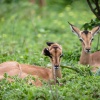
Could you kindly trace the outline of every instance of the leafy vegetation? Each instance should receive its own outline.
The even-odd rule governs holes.
[[[71,31],[69,26],[68,21],[73,24],[81,28],[83,24],[89,22],[91,18],[95,18],[95,17],[89,9],[88,6],[85,1],[76,1],[71,3],[71,5],[67,5],[64,9],[59,12],[59,9],[54,6],[50,9],[50,3],[49,6],[43,8],[39,8],[38,5],[30,3],[27,1],[19,0],[19,2],[7,4],[5,3],[1,3],[0,6],[1,11],[0,12],[0,63],[13,60],[18,62],[21,63],[33,64],[41,66],[50,67],[50,63],[49,58],[43,56],[42,54],[42,50],[45,46],[46,48],[46,43],[47,41],[56,42],[62,45],[63,49],[64,56],[62,59],[61,65],[62,69],[62,74],[63,78],[59,81],[64,84],[62,86],[54,85],[51,86],[49,83],[45,84],[41,87],[36,87],[30,84],[27,84],[27,78],[22,80],[17,77],[13,77],[15,81],[10,83],[7,79],[7,77],[1,81],[0,82],[0,100],[67,100],[100,100],[100,77],[97,75],[100,75],[100,71],[99,71],[95,74],[90,71],[91,68],[87,66],[78,65],[79,58],[81,53],[81,44],[78,39]],[[95,41],[93,41],[92,49],[94,52],[97,42],[97,36],[95,36]]]

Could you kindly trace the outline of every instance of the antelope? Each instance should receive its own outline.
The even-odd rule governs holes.
[[[44,68],[40,66],[33,65],[23,64],[19,64],[18,62],[12,61],[5,62],[0,64],[0,79],[4,78],[3,77],[3,74],[6,73],[11,76],[17,75],[21,78],[25,78],[26,76],[31,75],[35,77],[36,78],[36,82],[33,83],[37,86],[42,86],[42,84],[40,80],[37,79],[40,78],[44,80],[50,82],[48,81],[53,80],[53,84],[59,83],[57,79],[58,78],[62,78],[60,66],[60,61],[62,56],[63,56],[62,52],[62,48],[59,44],[51,42],[47,42],[48,47],[43,49],[43,53],[44,55],[49,57],[52,64],[52,68],[51,69],[49,68]]]
[[[71,28],[72,32],[76,34],[81,42],[82,46],[82,50],[79,63],[85,65],[89,65],[93,67],[92,70],[94,73],[99,67],[100,69],[100,51],[94,52],[95,53],[90,53],[91,49],[91,45],[94,38],[94,35],[98,34],[99,30],[100,30],[100,26],[98,26],[94,27],[91,31],[86,30],[82,31],[80,31],[80,29],[73,25],[69,23]]]

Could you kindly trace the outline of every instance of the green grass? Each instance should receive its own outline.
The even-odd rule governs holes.
[[[94,18],[94,16],[87,6],[87,8],[85,7],[86,5],[81,2],[78,1],[74,3],[73,2],[72,6],[66,6],[63,11],[58,12],[56,8],[54,8],[46,7],[42,9],[38,9],[40,8],[36,5],[33,6],[33,5],[27,2],[19,2],[18,4],[13,3],[9,5],[5,4],[0,5],[1,12],[0,13],[0,63],[4,62],[5,61],[10,61],[12,60],[20,62],[18,63],[23,63],[34,64],[42,66],[47,67],[50,62],[48,57],[43,57],[42,52],[43,48],[46,47],[46,42],[48,41],[52,42],[56,42],[62,45],[63,49],[64,56],[62,59],[61,66],[66,66],[62,67],[62,71],[63,79],[59,80],[63,83],[63,86],[56,86],[58,85],[52,86],[46,84],[45,83],[43,87],[38,88],[32,85],[26,84],[26,80],[22,80],[15,77],[15,82],[10,83],[5,79],[1,81],[0,82],[0,100],[100,100],[100,77],[90,73],[90,69],[86,66],[78,65],[79,58],[81,51],[81,44],[79,41],[78,37],[74,35],[71,31],[69,26],[68,21],[73,24],[80,28],[81,28],[84,23],[89,22],[90,22],[90,19]],[[95,40],[93,42],[92,49],[93,51],[96,46],[97,40],[97,36],[95,36]],[[77,9],[77,6],[82,5],[81,7]],[[71,69],[66,68],[64,67],[69,67],[70,65]]]

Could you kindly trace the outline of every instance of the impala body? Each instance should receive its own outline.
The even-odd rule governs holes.
[[[94,34],[95,35],[99,32],[100,28],[100,26],[98,26],[94,28],[90,31],[85,30],[87,31],[80,31],[80,29],[79,29],[75,26],[69,23],[72,30],[72,32],[73,32],[78,36],[80,41],[81,41],[82,46],[82,50],[80,58],[80,64],[93,66],[92,71],[95,72],[99,67],[100,69],[100,51],[94,52],[95,53],[90,53],[91,49],[91,45],[94,38]]]
[[[2,79],[4,74],[5,73],[6,73],[11,76],[17,75],[21,78],[25,78],[26,76],[31,75],[35,77],[36,79],[36,80],[33,84],[37,86],[41,86],[42,84],[40,80],[37,78],[40,78],[47,81],[51,80],[55,81],[53,82],[54,84],[58,83],[57,78],[61,78],[62,77],[61,74],[60,66],[60,62],[62,55],[62,48],[59,44],[55,43],[47,42],[48,47],[43,50],[43,53],[44,55],[49,57],[51,61],[52,65],[52,66],[51,70],[50,68],[44,68],[40,66],[33,65],[23,64],[19,64],[18,62],[12,61],[5,62],[1,64],[0,65],[0,79]]]

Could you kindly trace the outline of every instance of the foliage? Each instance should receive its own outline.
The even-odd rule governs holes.
[[[94,0],[90,1],[92,0],[87,0],[88,5],[90,8],[90,9],[92,12],[96,17],[97,18],[91,19],[92,20],[88,23],[86,23],[82,26],[85,28],[86,31],[88,28],[91,29],[96,26],[100,25],[100,1],[98,0]]]
[[[81,53],[81,45],[78,39],[71,31],[69,26],[67,22],[69,21],[71,23],[79,27],[79,28],[90,19],[94,17],[88,8],[84,8],[84,3],[80,1],[76,1],[74,5],[72,2],[72,6],[66,6],[63,11],[58,12],[55,8],[50,9],[50,7],[45,7],[41,9],[36,5],[34,5],[26,1],[24,2],[20,0],[19,3],[3,4],[0,5],[1,12],[0,13],[0,63],[5,61],[12,60],[18,61],[19,63],[23,63],[34,64],[42,66],[50,66],[50,63],[49,58],[43,56],[42,54],[42,50],[45,46],[46,48],[46,43],[47,41],[56,42],[62,45],[63,49],[64,56],[62,59],[61,65],[62,69],[62,75],[63,79],[59,80],[62,84],[62,86],[54,85],[51,86],[48,82],[47,84],[44,83],[43,87],[35,87],[34,85],[28,84],[27,85],[27,80],[30,78],[24,79],[20,79],[16,76],[12,78],[16,81],[10,83],[7,79],[8,77],[6,73],[5,75],[5,79],[3,79],[0,83],[0,100],[67,100],[80,100],[99,100],[100,98],[100,82],[99,71],[95,74],[90,71],[91,67],[79,65],[77,63],[79,59],[79,57]],[[83,8],[77,9],[77,8],[81,3]],[[96,42],[97,41],[94,41],[92,47],[95,48]],[[84,11],[80,14],[80,9]],[[96,35],[95,39],[96,40],[97,36]],[[87,16],[90,15],[92,16]]]
[[[93,29],[92,28],[97,26],[100,25],[100,20],[96,18],[92,19],[91,20],[91,21],[87,23],[86,22],[83,26],[85,30],[89,29]]]

